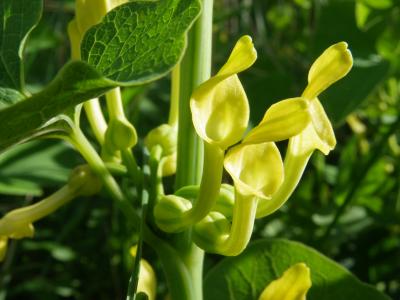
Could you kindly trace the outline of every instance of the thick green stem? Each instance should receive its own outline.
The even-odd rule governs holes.
[[[181,63],[180,78],[178,136],[176,186],[177,189],[187,185],[199,184],[201,175],[203,154],[200,139],[196,134],[192,122],[189,102],[193,89],[210,77],[211,71],[212,39],[213,0],[202,0],[203,9],[199,18],[193,26],[188,35],[186,53]],[[202,300],[202,273],[204,253],[191,242],[191,229],[179,236],[178,246],[181,250],[184,262],[189,273],[192,285],[193,295],[189,298],[180,298],[178,299],[197,300]],[[169,286],[171,290],[175,288],[173,282]]]
[[[169,115],[168,124],[175,128],[177,128],[178,124],[179,111],[179,107],[180,85],[180,64],[177,64],[172,71],[171,76],[171,97],[170,110]]]
[[[210,77],[211,71],[212,30],[212,18],[213,0],[203,0],[203,12],[190,31],[188,36],[186,53],[181,63],[179,116],[177,169],[176,180],[176,189],[191,184],[198,184],[200,179],[202,167],[202,144],[193,127],[189,103],[192,92],[199,85]]]

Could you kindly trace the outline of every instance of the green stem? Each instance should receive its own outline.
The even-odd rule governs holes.
[[[91,128],[96,138],[100,145],[104,145],[104,136],[107,128],[107,124],[104,117],[101,107],[97,98],[95,98],[84,103],[84,107],[85,111],[87,117]]]
[[[192,122],[189,102],[192,93],[195,88],[210,77],[211,71],[212,29],[212,18],[213,0],[203,0],[203,8],[202,13],[190,31],[188,36],[186,53],[181,63],[179,115],[178,140],[178,149],[176,183],[176,189],[191,184],[198,184],[200,179],[202,167],[202,151],[201,142],[194,129]]]
[[[77,149],[85,159],[93,171],[102,181],[104,186],[108,193],[117,204],[127,219],[135,229],[139,229],[140,219],[133,207],[128,201],[125,196],[122,192],[118,184],[115,180],[98,154],[79,128],[75,128],[71,134],[71,141]]]
[[[121,150],[121,153],[123,162],[127,169],[129,175],[133,181],[133,182],[136,186],[140,185],[142,180],[142,176],[140,170],[138,166],[135,158],[130,149],[123,149],[125,150]]]
[[[125,115],[121,96],[121,92],[119,87],[113,89],[106,93],[106,101],[110,119],[121,117],[125,119]]]
[[[212,37],[213,0],[203,0],[202,3],[203,8],[200,16],[193,26],[188,35],[186,52],[181,64],[179,104],[178,138],[177,157],[176,190],[187,185],[199,184],[202,167],[202,151],[201,142],[199,138],[196,134],[192,123],[189,103],[192,92],[197,86],[209,78],[211,73]],[[190,287],[193,291],[193,295],[188,298],[180,298],[178,299],[197,300],[202,300],[202,272],[204,256],[204,252],[194,245],[191,239],[191,229],[180,235],[179,234],[177,245],[181,251],[184,262],[189,273],[192,284]],[[170,281],[169,287],[171,290],[175,289],[174,282]]]

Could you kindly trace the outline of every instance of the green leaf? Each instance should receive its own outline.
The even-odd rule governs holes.
[[[0,41],[0,86],[4,88],[8,88],[20,91],[24,91],[24,76],[22,59],[25,42],[29,34],[39,21],[41,17],[43,4],[41,0],[2,0],[0,3],[0,32],[1,36]]]
[[[83,62],[76,61],[65,65],[54,80],[42,91],[25,100],[0,110],[0,152],[6,148],[23,140],[35,135],[40,135],[45,132],[56,130],[62,130],[65,125],[61,117],[56,117],[60,114],[87,100],[97,97],[115,86],[114,83],[104,78],[95,70],[87,64]]]
[[[2,109],[19,101],[24,99],[24,97],[22,94],[17,91],[13,89],[5,88],[0,87],[0,109]]]
[[[162,77],[181,59],[185,45],[185,34],[198,15],[201,8],[198,0],[164,0],[162,1],[133,1],[117,7],[107,14],[101,23],[88,30],[81,44],[82,59],[94,67],[106,77],[123,85],[141,84]]]
[[[204,298],[208,300],[230,299],[241,300],[257,300],[262,291],[269,283],[282,275],[284,271],[296,263],[303,262],[311,269],[312,286],[307,295],[307,300],[335,300],[340,299],[363,300],[367,299],[382,300],[389,300],[389,298],[372,287],[360,281],[348,271],[340,265],[319,253],[315,250],[300,243],[281,239],[272,239],[270,240],[262,240],[254,243],[240,255],[236,257],[226,258],[207,274],[204,284]]]
[[[64,144],[65,143],[46,140],[44,141],[35,141],[18,146],[0,155],[0,194],[17,195],[27,195],[38,196],[42,195],[43,189],[59,185],[66,182],[70,174],[70,170],[75,166],[80,163],[79,155],[69,147]]]
[[[362,3],[363,3],[368,6],[375,9],[387,9],[391,7],[392,7],[393,3],[392,0],[357,0]]]

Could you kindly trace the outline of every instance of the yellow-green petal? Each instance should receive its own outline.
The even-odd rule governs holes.
[[[71,58],[74,60],[80,60],[81,56],[80,49],[80,44],[82,36],[81,35],[77,25],[76,19],[73,19],[73,20],[69,22],[67,30],[68,30],[68,34],[70,42],[71,54]]]
[[[315,98],[309,101],[309,106],[310,114],[312,122],[312,126],[313,130],[309,129],[304,130],[301,134],[306,141],[305,142],[309,144],[311,143],[314,144],[314,149],[318,149],[326,155],[335,148],[336,144],[336,140],[334,132],[331,123],[322,106],[320,102],[317,98]]]
[[[303,263],[299,263],[294,265],[284,272],[284,274],[279,278],[271,282],[265,289],[260,296],[258,300],[305,300],[307,292],[312,285],[310,275],[310,271],[308,267]]]
[[[254,47],[251,37],[246,35],[239,39],[234,48],[228,60],[225,64],[220,70],[217,75],[220,76],[229,76],[236,73],[239,73],[247,69],[254,63],[257,58],[257,53]]]
[[[331,46],[322,53],[313,64],[308,75],[308,85],[302,95],[306,98],[311,99],[316,97],[331,85],[345,76],[350,70],[353,64],[353,61],[351,53],[346,42],[340,42]]]
[[[8,238],[5,236],[0,236],[0,261],[1,263],[4,259],[6,255],[7,251]]]
[[[86,31],[91,27],[96,24],[100,22],[103,17],[109,9],[107,1],[103,0],[76,0],[76,18],[78,27],[80,32],[83,36]]]
[[[190,102],[193,123],[197,133],[202,139],[208,143],[216,145],[224,149],[240,141],[247,127],[249,116],[249,106],[246,94],[241,83],[236,74],[251,66],[254,62],[256,58],[256,53],[250,38],[246,36],[240,39],[232,52],[231,56],[218,74],[196,88],[192,95]]]
[[[265,199],[270,199],[272,194],[279,188],[283,181],[284,175],[284,170],[281,156],[278,149],[275,144],[271,142],[266,143],[252,144],[241,144],[231,149],[226,156],[224,162],[225,168],[232,178],[238,192],[243,195],[251,195]]]
[[[279,141],[287,139],[301,132],[309,123],[311,119],[308,109],[308,100],[300,97],[296,98],[292,98],[280,101],[271,106],[267,111],[259,125],[254,128],[248,133],[243,142],[244,143],[259,143],[273,141]]]
[[[14,228],[14,232],[9,235],[10,238],[17,239],[21,239],[27,237],[33,237],[34,235],[34,228],[32,224],[30,223],[26,223],[24,224],[20,224]]]

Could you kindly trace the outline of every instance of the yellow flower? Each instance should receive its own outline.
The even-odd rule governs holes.
[[[140,261],[139,278],[137,288],[137,292],[141,292],[145,293],[148,297],[149,300],[153,300],[156,299],[156,284],[157,282],[155,273],[152,267],[148,261],[144,259],[141,259]],[[134,257],[136,256],[137,250],[137,246],[133,246],[130,250],[130,254]]]
[[[311,281],[309,268],[303,263],[299,263],[294,265],[285,271],[281,277],[271,282],[264,290],[260,296],[258,300],[306,300],[306,294],[312,284]]]
[[[283,179],[283,165],[279,151],[274,143],[270,142],[255,144],[247,145],[241,144],[231,149],[226,156],[224,163],[225,168],[232,178],[234,182],[235,190],[235,198],[232,217],[232,225],[229,227],[229,222],[225,216],[217,212],[212,212],[204,219],[195,225],[194,239],[197,244],[204,249],[210,252],[214,252],[228,256],[232,256],[240,254],[246,247],[251,237],[259,199],[269,200],[282,183]]]
[[[68,184],[63,187],[48,197],[34,204],[13,210],[9,212],[0,219],[0,262],[2,257],[4,257],[7,246],[8,238],[19,239],[27,237],[33,237],[34,233],[34,228],[32,223],[50,214],[71,200],[79,196],[90,196],[99,192],[101,188],[101,184],[99,180],[91,171],[88,166],[84,165],[74,169],[69,179]]]
[[[268,109],[261,123],[250,132],[243,142],[248,143],[256,143],[266,141],[275,141],[282,140],[288,137],[295,137],[302,140],[298,142],[300,150],[306,152],[318,149],[326,155],[335,147],[336,141],[332,126],[317,96],[335,82],[344,77],[350,70],[352,66],[352,57],[346,42],[341,42],[331,46],[323,52],[321,56],[315,61],[310,69],[308,77],[308,84],[301,97],[284,100],[279,102]]]
[[[282,183],[284,176],[283,164],[279,150],[273,142],[268,142],[264,143],[247,145],[241,144],[231,149],[225,157],[224,165],[226,170],[232,177],[236,191],[243,198],[255,198],[270,199]]]
[[[190,104],[193,123],[197,133],[204,141],[204,165],[198,198],[191,207],[184,203],[173,203],[177,201],[186,201],[177,197],[162,197],[155,207],[155,213],[156,222],[161,229],[168,232],[178,232],[202,220],[214,206],[220,191],[225,150],[230,146],[240,141],[248,125],[249,113],[249,106],[246,94],[236,74],[248,68],[256,61],[257,53],[249,36],[243,36],[236,44],[228,60],[218,73],[195,89],[191,97]],[[176,209],[168,212],[164,209],[173,205]]]
[[[262,217],[272,213],[282,206],[291,195],[298,183],[309,159],[314,150],[318,149],[326,155],[336,146],[336,140],[332,126],[317,96],[335,82],[342,78],[350,71],[353,62],[351,54],[344,41],[331,46],[323,52],[319,58],[315,61],[310,69],[308,77],[308,84],[301,97],[284,100],[277,103],[268,109],[261,123],[251,131],[243,142],[247,144],[258,143],[268,141],[276,141],[289,138],[289,143],[284,163],[285,169],[285,179],[281,187],[274,195],[270,201],[260,201],[256,217]]]
[[[193,92],[190,103],[192,115],[193,123],[198,135],[207,143],[219,146],[223,150],[240,141],[248,125],[249,113],[249,106],[246,94],[236,74],[243,71],[251,66],[255,61],[257,57],[257,53],[249,36],[243,36],[236,44],[227,62],[216,75],[202,84]]]

